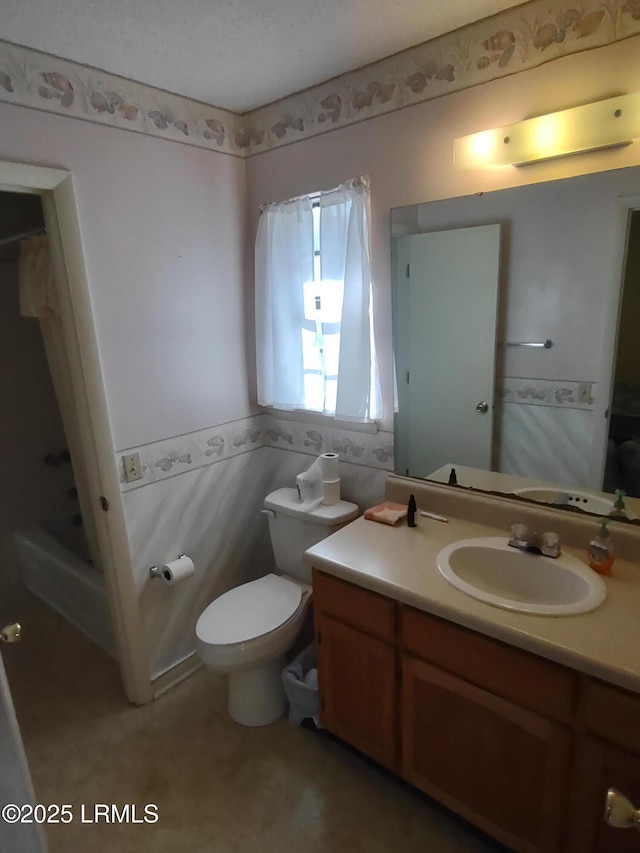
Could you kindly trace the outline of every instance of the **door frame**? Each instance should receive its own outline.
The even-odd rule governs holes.
[[[640,210],[640,194],[617,197],[618,207],[618,233],[616,253],[612,256],[617,258],[619,262],[614,278],[610,281],[612,296],[609,303],[608,312],[604,318],[604,352],[608,357],[603,358],[597,388],[603,389],[596,394],[596,415],[597,419],[594,431],[592,462],[590,468],[590,480],[598,490],[602,492],[606,462],[612,400],[613,396],[620,320],[624,287],[631,216],[631,211]]]
[[[56,278],[64,340],[81,440],[81,448],[88,477],[92,513],[96,529],[117,655],[125,694],[129,701],[139,705],[153,700],[153,693],[149,675],[149,649],[144,635],[133,570],[104,386],[72,177],[71,172],[61,169],[0,161],[0,190],[40,195]]]

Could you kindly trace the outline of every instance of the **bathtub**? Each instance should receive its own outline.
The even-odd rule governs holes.
[[[30,591],[74,625],[111,655],[116,654],[103,574],[85,559],[72,552],[53,533],[40,526],[20,528],[13,533],[14,541],[22,582]],[[77,550],[82,553],[81,541]]]

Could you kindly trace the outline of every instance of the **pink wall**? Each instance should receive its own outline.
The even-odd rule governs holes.
[[[188,146],[0,103],[0,159],[69,169],[73,176],[108,405],[115,447],[120,449],[200,429],[249,414],[244,316],[245,260],[245,163],[240,159]]]
[[[527,117],[638,89],[638,84],[629,81],[640,80],[640,39],[634,38],[615,45],[558,60],[542,67],[351,126],[248,159],[247,166],[251,214],[255,225],[259,204],[333,186],[347,178],[369,173],[372,184],[372,240],[377,332],[386,415],[384,427],[392,429],[392,384],[389,210],[395,207],[466,194],[640,163],[640,143],[618,150],[583,156],[521,168],[510,167],[474,172],[454,172],[452,158],[453,138],[486,128],[507,124]]]

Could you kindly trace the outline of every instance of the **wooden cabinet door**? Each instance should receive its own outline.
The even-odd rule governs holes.
[[[625,750],[594,738],[587,738],[580,756],[579,770],[576,775],[573,817],[566,848],[574,853],[638,853],[640,849],[640,834],[635,828],[625,829],[614,828],[604,821],[606,792],[611,786],[624,794],[636,807],[640,806],[640,755]]]
[[[318,670],[322,723],[330,731],[389,769],[395,770],[397,766],[397,668],[395,647],[319,613],[316,617],[316,635],[318,655]]]
[[[413,656],[403,655],[402,696],[402,774],[408,781],[516,851],[551,853],[559,849],[559,838],[569,762],[569,736],[562,726],[472,685]]]

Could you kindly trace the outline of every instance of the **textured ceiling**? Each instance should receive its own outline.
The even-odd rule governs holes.
[[[0,0],[1,38],[237,112],[250,110],[500,11],[519,4],[518,0],[321,0],[56,0],[55,4],[37,0]]]

